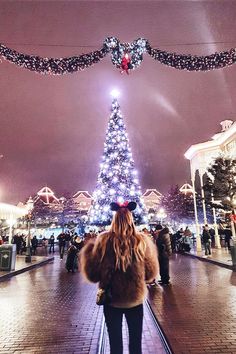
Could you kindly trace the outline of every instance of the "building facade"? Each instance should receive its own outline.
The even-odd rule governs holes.
[[[194,193],[193,192],[194,199],[196,228],[199,234],[199,231],[197,209],[196,204],[195,191],[196,173],[199,173],[201,191],[202,195],[203,205],[204,223],[207,223],[206,208],[204,201],[203,181],[203,177],[212,161],[221,154],[227,156],[232,157],[236,157],[236,121],[234,122],[230,120],[226,120],[221,122],[221,131],[213,136],[211,140],[193,145],[185,152],[185,157],[190,161],[190,165],[192,185]],[[220,248],[220,244],[216,222],[215,211],[213,207],[213,212],[215,228],[216,238],[216,246]],[[201,246],[198,239],[197,247],[200,249]]]
[[[88,211],[92,203],[92,197],[88,191],[79,191],[75,194],[74,194],[72,198],[78,209],[78,210],[86,212]]]
[[[146,189],[142,197],[145,205],[147,209],[147,211],[152,210],[157,211],[158,208],[161,200],[162,194],[156,189]]]

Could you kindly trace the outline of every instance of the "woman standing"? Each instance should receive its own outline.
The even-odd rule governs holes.
[[[104,314],[109,336],[111,354],[123,354],[122,329],[122,319],[124,314],[125,316],[129,331],[129,350],[130,354],[138,354],[142,353],[141,347],[142,335],[143,313],[143,303],[147,290],[146,283],[152,281],[156,276],[158,272],[158,262],[156,248],[149,236],[139,233],[135,228],[133,217],[131,211],[137,207],[135,202],[126,202],[123,204],[111,203],[111,210],[116,211],[114,215],[110,230],[99,235],[96,240],[88,243],[81,251],[81,270],[88,280],[92,282],[99,282],[99,288],[105,288],[110,284],[112,296],[111,302],[104,305]]]

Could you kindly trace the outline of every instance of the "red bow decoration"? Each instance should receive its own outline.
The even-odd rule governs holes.
[[[127,207],[129,202],[127,201],[126,201],[122,203],[116,203],[121,207]]]
[[[122,59],[121,63],[121,67],[122,69],[121,73],[123,73],[124,70],[127,74],[129,74],[129,70],[131,67],[131,61],[127,52]]]

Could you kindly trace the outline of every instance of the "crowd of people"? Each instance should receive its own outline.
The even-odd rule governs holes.
[[[67,250],[68,252],[70,246],[74,244],[76,245],[78,240],[82,240],[84,244],[90,240],[96,238],[99,232],[89,231],[83,235],[79,235],[75,232],[70,231],[60,232],[59,236],[54,236],[54,232],[49,238],[43,237],[38,238],[34,235],[30,240],[31,255],[37,255],[39,246],[42,246],[40,254],[47,256],[48,254],[55,253],[55,246],[57,243],[60,257],[62,260]],[[170,238],[171,252],[174,253],[188,252],[193,248],[196,241],[195,236],[188,226],[184,228],[182,227],[175,232],[170,232],[169,229],[165,228]],[[201,240],[206,256],[211,256],[211,249],[215,244],[215,230],[207,225],[203,225],[201,232]],[[232,233],[230,225],[225,225],[219,224],[218,231],[221,242],[221,246],[230,250],[230,242],[232,238]],[[16,244],[16,250],[18,255],[22,255],[26,252],[28,235],[20,234],[13,235],[12,243]],[[160,225],[150,226],[149,230],[146,228],[142,229],[142,232],[149,234],[153,240],[157,240],[157,237],[160,232]],[[4,238],[1,237],[0,244],[4,242]]]

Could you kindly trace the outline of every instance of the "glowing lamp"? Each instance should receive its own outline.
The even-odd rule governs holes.
[[[120,96],[120,92],[116,89],[113,89],[110,94],[111,94],[111,96],[115,99],[119,97]]]

